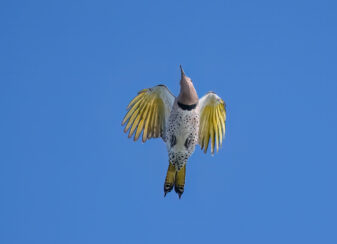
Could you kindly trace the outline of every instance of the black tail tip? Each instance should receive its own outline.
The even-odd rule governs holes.
[[[175,192],[178,194],[179,198],[180,199],[184,191],[184,186],[182,186],[176,185],[175,188]]]
[[[167,183],[165,183],[164,186],[164,197],[165,197],[167,193],[172,191],[173,187],[173,184]]]

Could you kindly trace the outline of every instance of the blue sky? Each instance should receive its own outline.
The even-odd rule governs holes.
[[[0,216],[0,243],[235,243],[337,243],[337,182],[336,178],[337,166],[337,60],[337,1],[247,1],[1,1],[0,6]],[[144,144],[130,140],[123,132],[120,124],[129,100],[140,90],[164,82],[175,95],[179,88],[179,63],[192,79],[200,96],[212,89],[226,101],[228,114],[226,138],[220,152],[213,157],[203,154],[198,147],[188,163],[185,192],[180,201],[173,192],[163,199],[163,184],[168,162],[166,148],[162,140],[151,140]]]

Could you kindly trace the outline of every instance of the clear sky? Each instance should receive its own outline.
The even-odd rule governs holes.
[[[269,243],[337,243],[337,18],[337,1],[249,1],[4,1],[0,4],[0,243],[66,244],[81,243]],[[163,83],[176,95],[179,88],[179,63],[193,80],[200,97],[211,89],[227,102],[227,134],[221,151],[214,156],[204,155],[198,147],[188,163],[185,192],[180,201],[174,192],[163,198],[163,184],[168,163],[165,144],[159,139],[153,139],[144,144],[130,140],[122,131],[121,123],[128,102],[139,90]]]

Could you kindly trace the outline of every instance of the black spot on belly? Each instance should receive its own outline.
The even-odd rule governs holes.
[[[184,145],[187,150],[189,146],[191,141],[190,138],[187,138],[185,141]]]
[[[170,144],[172,148],[175,144],[176,146],[176,136],[174,135],[172,135],[170,139]]]
[[[191,133],[186,139],[184,145],[187,150],[189,148],[193,138],[193,136]]]

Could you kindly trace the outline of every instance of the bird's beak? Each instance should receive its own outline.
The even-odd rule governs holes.
[[[181,74],[181,78],[184,78],[185,76],[185,74],[183,69],[181,65],[180,64]]]

